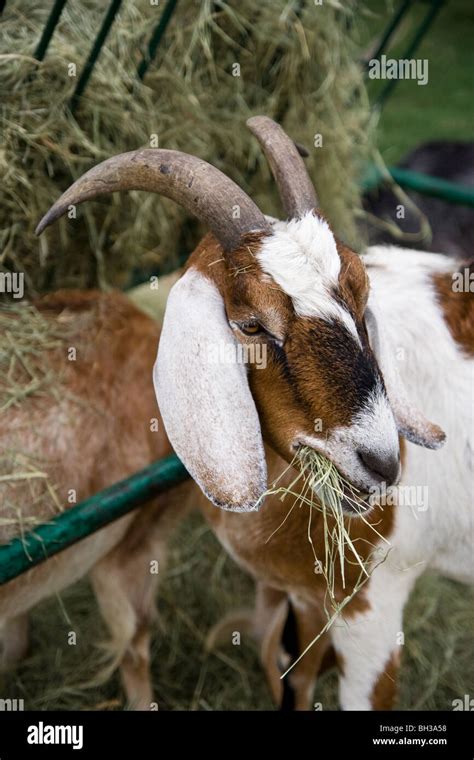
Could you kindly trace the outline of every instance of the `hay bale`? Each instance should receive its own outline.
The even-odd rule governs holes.
[[[201,231],[176,204],[137,192],[88,204],[80,209],[81,222],[64,219],[38,241],[33,234],[35,224],[48,207],[71,182],[91,166],[113,154],[150,145],[155,134],[161,147],[186,150],[214,163],[249,191],[265,212],[279,214],[279,206],[267,166],[256,143],[244,125],[247,117],[262,112],[282,122],[291,135],[309,148],[308,167],[317,184],[322,204],[338,232],[349,241],[356,239],[353,213],[359,204],[359,192],[354,180],[358,161],[366,154],[368,111],[361,71],[355,60],[357,52],[348,29],[353,11],[328,0],[321,6],[299,0],[275,0],[205,3],[183,0],[176,10],[156,59],[143,83],[136,80],[135,70],[163,8],[125,0],[93,72],[93,76],[74,116],[67,108],[83,64],[104,14],[103,3],[91,0],[66,5],[44,61],[39,64],[32,56],[51,8],[50,1],[8,3],[2,18],[0,62],[2,72],[1,127],[4,136],[0,159],[3,195],[0,205],[0,268],[24,272],[29,293],[64,287],[125,286],[136,267],[168,271],[176,266],[178,255],[190,249]],[[316,133],[323,135],[323,147],[313,147]],[[70,64],[76,64],[76,76],[70,76]]]

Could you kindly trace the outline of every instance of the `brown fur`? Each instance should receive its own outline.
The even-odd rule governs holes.
[[[239,514],[216,509],[202,496],[199,507],[223,544],[241,566],[273,588],[280,589],[289,594],[294,593],[309,603],[322,607],[325,599],[325,581],[321,574],[315,573],[314,558],[307,535],[308,527],[308,512],[303,508],[295,508],[281,528],[270,538],[271,534],[279,527],[291,509],[293,500],[290,496],[282,502],[278,495],[268,497],[258,512]],[[347,517],[346,521],[352,538],[357,540],[361,558],[366,559],[370,553],[374,535],[369,526],[359,520]],[[393,510],[376,507],[367,516],[368,523],[377,525],[377,530],[386,536],[390,535],[393,523]],[[350,563],[346,569],[347,588],[343,590],[341,576],[336,572],[336,596],[340,602],[355,584],[359,576],[360,568]],[[324,544],[321,513],[316,513],[312,518],[311,535],[317,557],[324,557]],[[271,483],[287,465],[268,448],[267,451],[268,478]],[[345,615],[349,618],[356,613],[367,609],[367,603],[362,589],[347,606]],[[296,473],[292,469],[279,482],[282,486],[287,485],[294,479]]]
[[[453,279],[451,274],[435,274],[433,278],[434,284],[443,313],[446,322],[453,338],[465,353],[469,356],[474,356],[474,334],[473,330],[474,320],[474,294],[468,290],[457,292],[453,290]],[[471,277],[474,273],[474,262],[466,262],[460,266],[459,270],[463,275],[466,269]]]
[[[341,261],[341,268],[339,277],[340,297],[349,307],[358,327],[362,326],[364,313],[368,298],[369,292],[369,279],[364,265],[360,256],[355,253],[350,249],[342,244],[337,243],[338,251]]]
[[[3,451],[12,446],[39,456],[50,476],[60,502],[67,508],[73,506],[67,502],[68,489],[75,489],[79,502],[170,452],[171,448],[165,437],[150,378],[159,336],[159,327],[118,293],[64,291],[44,298],[36,305],[45,314],[68,329],[68,343],[50,353],[49,365],[58,376],[59,401],[52,395],[31,395],[20,407],[3,413],[0,440]],[[150,709],[151,688],[148,670],[148,631],[153,615],[157,576],[150,573],[150,560],[159,560],[161,573],[165,561],[166,539],[182,508],[179,489],[151,500],[138,511],[131,513],[35,568],[0,587],[0,659],[4,667],[13,665],[27,651],[27,613],[32,606],[90,572],[102,612],[112,634],[111,654],[115,666],[120,665],[129,706]],[[51,515],[45,504],[41,512],[27,483],[1,483],[2,516],[6,515],[5,498],[22,505],[22,516],[45,520]],[[0,543],[7,542],[17,531],[13,525],[0,527]],[[77,348],[77,361],[67,361],[67,346]],[[160,432],[152,433],[149,426],[152,417],[158,418]]]
[[[400,655],[399,650],[395,650],[391,655],[386,664],[383,671],[379,676],[374,685],[371,698],[371,703],[374,710],[384,711],[393,709],[397,693],[397,678],[399,669]]]

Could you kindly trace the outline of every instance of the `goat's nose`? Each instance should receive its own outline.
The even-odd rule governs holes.
[[[362,462],[367,470],[389,485],[395,484],[399,478],[400,468],[400,454],[389,456],[382,456],[371,451],[363,450],[359,450],[358,454]]]

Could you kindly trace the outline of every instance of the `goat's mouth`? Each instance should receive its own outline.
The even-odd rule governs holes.
[[[341,508],[344,513],[350,516],[355,517],[366,514],[372,510],[373,505],[370,499],[370,494],[367,494],[357,489],[350,484],[348,487],[344,486],[344,493],[341,499]]]
[[[355,517],[365,515],[372,510],[373,504],[370,495],[357,488],[340,473],[341,477],[341,487],[342,493],[340,497],[340,508],[344,514],[351,517]],[[314,491],[318,498],[321,496],[317,487]]]
[[[339,477],[338,482],[339,493],[338,497],[340,508],[345,515],[352,517],[364,515],[371,511],[374,505],[370,494],[357,486],[343,470],[328,454],[322,447],[320,448],[311,441],[311,443],[304,439],[294,442],[293,447],[296,456],[305,448],[310,449],[318,454],[334,467]],[[322,496],[322,487],[317,484],[311,488],[320,501]]]

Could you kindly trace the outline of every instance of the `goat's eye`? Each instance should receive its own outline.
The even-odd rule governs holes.
[[[255,335],[262,331],[262,327],[259,323],[255,321],[256,322],[251,322],[244,324],[239,325],[240,330],[245,334],[251,336]]]
[[[261,336],[262,338],[266,338],[272,341],[279,346],[283,346],[283,340],[270,333],[258,320],[251,320],[244,322],[230,321],[230,325],[233,329],[237,328],[239,332],[250,337]]]

